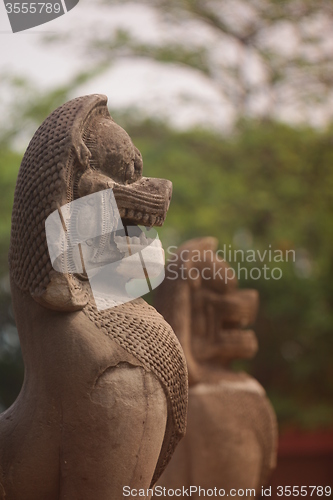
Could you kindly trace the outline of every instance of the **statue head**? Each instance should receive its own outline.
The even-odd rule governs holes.
[[[254,332],[248,327],[254,323],[258,307],[258,292],[250,289],[239,289],[237,279],[234,272],[225,261],[217,253],[218,243],[215,237],[207,237],[194,239],[186,242],[178,248],[176,255],[167,263],[165,280],[156,292],[155,306],[170,324],[178,337],[184,350],[188,365],[190,383],[199,382],[204,371],[200,368],[225,367],[234,359],[244,359],[253,357],[257,350],[257,341]]]
[[[107,97],[100,95],[89,95],[72,100],[55,110],[43,123],[36,132],[27,149],[21,164],[16,187],[12,220],[11,244],[9,257],[11,277],[14,283],[23,291],[28,291],[34,299],[46,307],[59,310],[73,310],[82,308],[88,302],[91,290],[87,284],[85,269],[78,271],[72,268],[53,270],[46,238],[45,223],[50,216],[58,213],[63,229],[67,231],[63,207],[80,206],[82,211],[75,219],[75,234],[91,231],[95,237],[91,254],[95,263],[112,262],[123,253],[123,248],[108,239],[108,234],[118,228],[127,231],[127,227],[142,225],[146,227],[159,226],[163,224],[170,202],[172,186],[169,180],[142,177],[142,157],[126,132],[110,118],[107,106]],[[92,195],[112,190],[115,203],[113,207],[106,206],[105,197]],[[97,203],[94,209],[84,213],[87,203]],[[76,202],[81,199],[85,200],[82,205]]]

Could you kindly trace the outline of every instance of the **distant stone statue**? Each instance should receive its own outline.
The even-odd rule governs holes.
[[[246,495],[237,493],[239,489],[254,489],[257,496],[262,486],[266,483],[275,464],[276,456],[277,425],[275,415],[262,387],[255,379],[244,373],[236,373],[229,366],[231,361],[238,358],[250,358],[257,352],[257,341],[254,332],[246,327],[254,322],[258,306],[258,295],[255,290],[237,289],[237,281],[226,262],[216,255],[217,242],[215,238],[208,237],[187,241],[173,255],[167,266],[166,280],[155,292],[155,306],[173,328],[184,350],[189,370],[189,409],[186,436],[177,449],[158,485],[169,488],[194,487],[191,498],[199,498],[199,488],[225,490],[225,494],[237,498]]]
[[[153,486],[165,468],[185,430],[187,405],[187,370],[182,350],[171,328],[155,310],[141,299],[130,300],[131,285],[143,283],[158,249],[155,242],[145,254],[148,240],[138,226],[162,226],[168,209],[172,185],[167,180],[142,177],[142,157],[125,131],[114,122],[108,113],[105,95],[89,95],[72,100],[54,111],[37,130],[27,149],[20,168],[15,192],[9,261],[13,305],[25,367],[24,385],[14,404],[0,416],[0,500],[123,500],[123,488],[145,489]],[[110,276],[119,278],[120,288],[116,289]],[[133,278],[124,277],[123,269]]]

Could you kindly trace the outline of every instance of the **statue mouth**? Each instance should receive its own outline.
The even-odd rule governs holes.
[[[120,216],[124,226],[141,225],[147,227],[157,226],[158,227],[162,226],[165,220],[167,212],[169,208],[172,192],[172,183],[166,179],[149,178],[143,177],[139,180],[131,184],[122,185],[117,183],[113,184],[113,191],[117,204]]]
[[[159,227],[163,225],[169,208],[172,192],[172,183],[165,179],[142,177],[135,181],[121,184],[97,170],[91,171],[76,179],[75,186],[77,208],[76,212],[78,221],[72,224],[76,232],[83,236],[76,238],[82,242],[80,252],[84,254],[85,270],[95,268],[115,262],[125,257],[130,257],[137,253],[144,251],[147,259],[154,264],[155,260],[160,263],[164,253],[157,235],[156,231],[151,230],[152,226]],[[84,276],[85,272],[75,273]],[[84,237],[85,233],[92,236]],[[100,227],[100,231],[95,230]]]
[[[197,360],[203,362],[221,361],[226,362],[236,359],[250,359],[256,354],[258,347],[258,343],[254,332],[252,329],[244,328],[233,328],[229,329],[221,329],[217,334],[214,340],[202,339],[193,338],[193,347],[195,354]]]
[[[206,328],[210,333],[209,337],[205,335],[205,331],[199,331],[196,323],[192,326],[194,334],[192,340],[197,360],[208,361],[216,360],[226,362],[235,359],[249,359],[253,357],[257,351],[258,347],[258,343],[254,332],[251,328],[255,320],[258,306],[258,295],[255,290],[249,289],[236,290],[221,295],[209,289],[204,289],[202,296],[205,297],[205,322]]]
[[[85,257],[87,275],[96,305],[99,310],[107,309],[134,299],[146,294],[163,281],[165,274],[165,257],[163,248],[156,231],[150,227],[146,227],[135,225],[127,225],[116,231],[108,234],[108,240],[103,246],[99,238],[99,244],[91,246],[92,255],[83,250]]]
[[[100,255],[105,263],[121,258],[128,257],[145,250],[146,259],[152,264],[156,262],[160,264],[162,254],[164,260],[164,251],[156,231],[151,229],[153,226],[157,227],[161,227],[164,222],[169,208],[172,192],[172,183],[168,180],[163,179],[142,177],[141,179],[131,184],[124,185],[116,183],[112,184],[112,189],[120,216],[123,228],[110,234],[109,239]],[[101,260],[97,260],[100,266]]]
[[[156,237],[156,233],[151,237],[142,229],[138,226],[129,225],[124,226],[125,234],[120,234],[117,232],[114,237],[114,241],[120,253],[124,255],[131,255],[140,251],[147,247],[151,247],[151,249],[157,248],[161,248],[160,240]]]
[[[80,257],[82,261],[83,273],[76,273],[78,278],[89,280],[97,307],[102,310],[143,295],[157,286],[164,278],[165,257],[163,248],[156,231],[152,226],[163,226],[170,203],[172,191],[172,183],[166,179],[144,178],[130,184],[120,184],[108,180],[108,190],[90,194],[85,198],[81,198],[82,208],[77,210],[78,218],[82,215],[82,223],[80,227],[83,233],[90,227],[92,234],[97,227],[103,228],[99,235],[84,241],[80,247]],[[86,217],[82,214],[87,206]]]

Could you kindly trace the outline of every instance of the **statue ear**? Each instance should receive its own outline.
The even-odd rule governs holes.
[[[87,168],[89,167],[89,162],[91,155],[91,153],[88,148],[81,139],[75,144],[74,142],[74,148],[77,158],[79,162],[82,167]]]

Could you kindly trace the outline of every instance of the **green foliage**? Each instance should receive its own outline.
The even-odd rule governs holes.
[[[21,155],[7,149],[0,148],[0,185],[1,189],[0,206],[0,211],[1,215],[0,222],[0,276],[4,274],[7,268],[7,255],[9,246],[10,228],[11,214],[14,195],[15,184],[21,159]]]
[[[18,341],[17,334],[12,313],[8,279],[8,251],[9,247],[11,215],[14,195],[15,184],[21,159],[21,155],[6,148],[0,148],[0,191],[1,189],[0,206],[1,215],[0,222],[0,409],[7,407],[14,401],[21,387],[23,375],[23,366]]]
[[[202,47],[198,48],[187,47],[180,43],[168,43],[168,45],[156,46],[150,44],[140,43],[136,40],[132,38],[130,34],[123,30],[117,29],[113,38],[93,40],[91,46],[101,54],[106,53],[108,62],[110,58],[127,56],[136,57],[147,57],[162,63],[175,63],[198,70],[206,75],[210,76],[210,69],[207,63],[208,57],[208,53],[206,49]]]

